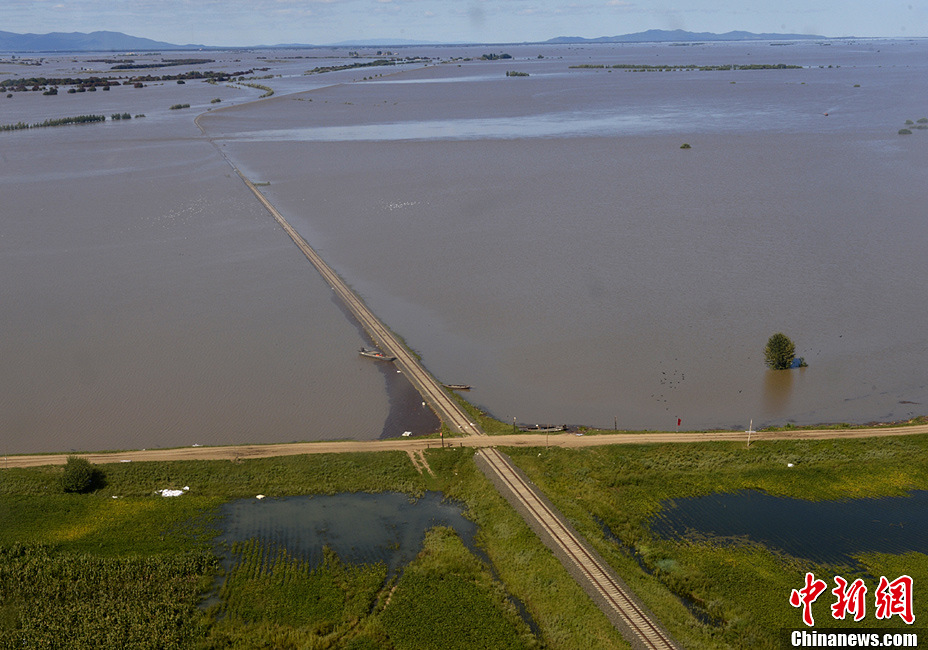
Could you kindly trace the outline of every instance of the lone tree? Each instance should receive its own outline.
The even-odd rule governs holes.
[[[766,365],[771,368],[777,370],[791,368],[795,355],[795,345],[791,339],[782,333],[779,332],[772,335],[767,342],[764,355]]]
[[[63,492],[78,493],[88,492],[94,485],[96,477],[96,473],[91,463],[83,458],[72,456],[68,456],[61,482]]]

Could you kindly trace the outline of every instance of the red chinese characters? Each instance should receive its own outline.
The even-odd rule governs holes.
[[[795,607],[803,607],[803,620],[806,625],[812,627],[814,624],[811,608],[812,603],[825,591],[827,587],[826,583],[822,580],[814,578],[814,574],[807,572],[805,576],[805,587],[799,590],[793,589],[790,596],[790,604]]]
[[[913,580],[908,575],[904,575],[890,582],[882,575],[876,593],[876,618],[881,619],[888,619],[897,614],[906,624],[912,624],[914,620],[912,597]]]
[[[885,576],[881,576],[875,595],[876,619],[888,619],[897,615],[907,624],[914,624],[913,597],[913,579],[906,574],[890,582]],[[847,615],[852,615],[855,622],[864,619],[866,614],[866,595],[868,590],[863,580],[859,578],[849,584],[842,576],[835,576],[836,587],[830,591],[836,596],[836,601],[830,606],[833,619],[844,620]],[[827,588],[825,581],[815,578],[814,573],[809,572],[805,573],[805,586],[801,589],[792,589],[789,601],[793,607],[803,607],[803,622],[808,626],[813,626],[812,605]]]
[[[865,597],[867,592],[867,588],[862,579],[858,578],[848,587],[847,581],[842,577],[836,575],[835,580],[837,587],[831,591],[838,599],[831,607],[833,618],[843,620],[846,614],[852,614],[855,621],[860,621],[865,617],[866,609]]]

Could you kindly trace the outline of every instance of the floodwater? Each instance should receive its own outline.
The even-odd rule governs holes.
[[[732,494],[715,494],[699,497],[672,500],[663,504],[664,509],[651,525],[655,533],[666,538],[684,537],[734,541],[747,540],[790,555],[819,562],[855,564],[855,555],[871,552],[898,554],[909,552],[928,553],[928,491],[914,491],[907,496],[836,501],[809,501],[770,496],[764,493],[749,490]]]
[[[400,55],[431,56],[444,63],[303,75],[306,69],[352,61],[329,51],[195,53],[216,61],[178,69],[256,70],[277,94],[254,103],[262,91],[234,84],[164,83],[50,97],[32,91],[0,96],[0,124],[92,113],[145,113],[130,121],[0,133],[0,348],[0,445],[5,453],[376,437],[434,426],[402,378],[355,355],[367,338],[331,299],[331,292],[236,177],[226,158],[256,183],[281,212],[443,382],[473,384],[469,398],[503,420],[646,429],[728,427],[794,422],[898,420],[922,413],[928,400],[926,316],[928,131],[897,135],[906,120],[928,116],[928,44],[921,41],[843,41],[835,43],[507,47],[511,61],[466,61],[488,48],[411,48]],[[763,368],[762,346],[776,330],[791,336],[810,367],[776,374]],[[36,67],[0,62],[0,76],[78,75],[107,65],[55,54]],[[569,67],[619,64],[796,64],[801,69],[649,72]],[[505,77],[510,68],[532,76]]]
[[[254,539],[286,549],[289,554],[314,566],[323,560],[323,548],[327,546],[345,562],[370,564],[382,562],[393,572],[412,561],[421,549],[426,531],[436,526],[452,527],[466,545],[473,551],[476,525],[464,517],[460,505],[444,501],[440,493],[428,492],[422,498],[412,499],[407,495],[396,493],[363,493],[238,500],[220,507],[222,533],[214,541],[227,549],[235,542]]]
[[[444,381],[473,383],[470,398],[505,421],[650,428],[703,428],[795,423],[887,421],[923,413],[928,394],[925,374],[928,259],[921,250],[928,233],[923,207],[928,196],[928,133],[896,134],[906,121],[926,114],[926,42],[878,42],[767,44],[592,46],[554,51],[523,45],[514,61],[450,63],[211,114],[202,125],[245,172],[268,182],[267,195]],[[799,64],[800,69],[654,72],[570,68],[577,64],[726,64]],[[810,367],[780,374],[765,370],[762,351],[769,335],[787,332]],[[509,68],[531,73],[529,78],[504,76]]]
[[[435,430],[437,421],[401,376],[356,355],[370,340],[333,299],[331,291],[192,122],[218,96],[228,103],[255,98],[261,91],[190,82],[181,86],[117,87],[109,91],[50,97],[28,92],[0,98],[0,123],[35,122],[50,117],[127,112],[146,115],[125,121],[0,133],[0,276],[4,277],[0,293],[0,448],[5,453],[139,448],[349,438],[366,439]],[[169,110],[182,99],[191,109]],[[69,74],[67,59],[56,74]]]

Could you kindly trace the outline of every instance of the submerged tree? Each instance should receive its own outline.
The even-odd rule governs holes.
[[[795,345],[791,339],[782,333],[779,332],[772,335],[769,339],[766,345],[764,354],[766,366],[776,370],[791,368],[795,355]]]

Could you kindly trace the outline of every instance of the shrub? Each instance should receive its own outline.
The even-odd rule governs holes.
[[[95,471],[90,462],[85,459],[74,456],[68,456],[61,480],[62,488],[64,492],[73,493],[82,493],[90,491],[94,483]]]
[[[906,128],[903,128],[898,131],[899,136],[900,135],[911,135],[912,131]]]
[[[692,148],[690,144],[689,143],[685,143],[680,146],[681,149],[690,149]]]

